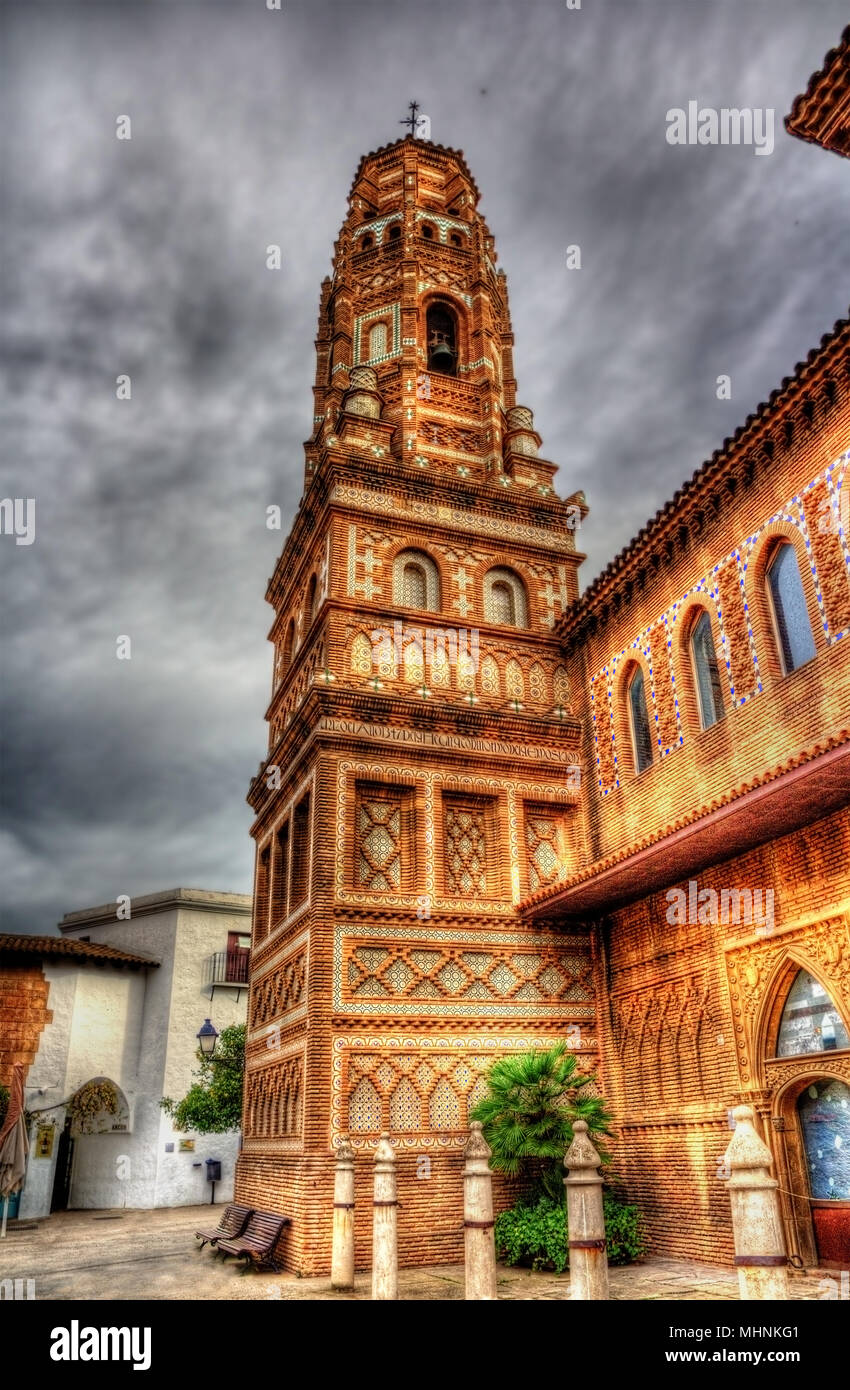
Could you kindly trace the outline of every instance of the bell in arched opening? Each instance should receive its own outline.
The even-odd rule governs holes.
[[[451,313],[441,303],[428,308],[426,326],[427,336],[428,370],[449,375],[456,375],[457,365],[457,354],[455,328],[455,322]]]

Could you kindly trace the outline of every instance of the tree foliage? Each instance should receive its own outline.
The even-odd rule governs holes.
[[[222,1029],[212,1056],[208,1057],[199,1052],[200,1068],[187,1094],[179,1102],[164,1097],[159,1104],[171,1118],[177,1131],[191,1130],[200,1133],[220,1133],[239,1129],[241,1125],[246,1026],[241,1024]]]
[[[484,1135],[492,1150],[491,1167],[511,1177],[524,1176],[538,1184],[553,1200],[563,1201],[563,1157],[573,1138],[573,1123],[583,1119],[604,1163],[609,1158],[598,1137],[608,1133],[611,1117],[602,1098],[587,1093],[595,1078],[579,1072],[576,1056],[563,1042],[545,1051],[533,1050],[498,1059],[487,1074],[488,1093],[470,1113],[470,1119],[482,1122]]]

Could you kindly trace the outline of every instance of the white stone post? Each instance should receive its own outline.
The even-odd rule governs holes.
[[[398,1296],[397,1202],[397,1179],[395,1165],[396,1157],[387,1131],[381,1135],[375,1154],[374,1187],[372,1300],[395,1300]]]
[[[786,1249],[779,1202],[778,1182],[770,1176],[772,1153],[754,1129],[752,1106],[740,1105],[734,1109],[735,1129],[724,1157],[730,1174],[727,1185],[730,1197],[736,1264],[739,1276],[739,1296],[741,1300],[789,1300]]]
[[[567,1199],[567,1218],[570,1271],[570,1300],[609,1300],[608,1268],[605,1238],[602,1188],[604,1180],[599,1173],[600,1156],[588,1136],[586,1122],[577,1119],[573,1126],[574,1138],[564,1157],[564,1166],[568,1171],[564,1180]]]
[[[492,1174],[488,1164],[491,1151],[483,1135],[481,1123],[476,1121],[470,1124],[471,1133],[465,1148],[464,1195],[465,1300],[493,1300],[497,1299],[492,1186]]]
[[[335,1169],[331,1282],[333,1289],[352,1289],[354,1285],[355,1256],[354,1249],[355,1196],[354,1153],[346,1137],[338,1149]]]

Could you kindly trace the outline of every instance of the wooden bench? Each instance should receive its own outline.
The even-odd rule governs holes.
[[[217,1249],[223,1253],[244,1258],[246,1262],[245,1269],[252,1262],[257,1268],[267,1263],[276,1270],[280,1267],[274,1257],[274,1252],[277,1241],[284,1226],[291,1224],[291,1218],[267,1212],[254,1211],[249,1220],[243,1233],[235,1238],[218,1240]]]
[[[234,1239],[240,1237],[253,1213],[254,1209],[236,1204],[230,1204],[225,1209],[219,1225],[216,1229],[202,1229],[195,1232],[195,1237],[201,1241],[201,1250],[208,1241],[211,1247],[215,1247],[220,1239],[225,1238]]]

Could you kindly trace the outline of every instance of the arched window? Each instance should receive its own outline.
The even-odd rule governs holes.
[[[365,251],[369,249],[373,246],[373,238],[370,234],[366,234],[362,239],[361,244],[361,249]]]
[[[652,737],[647,708],[643,670],[637,666],[629,682],[627,693],[636,773],[639,774],[651,765],[653,760]]]
[[[722,691],[709,613],[703,609],[691,629],[690,646],[702,729],[707,729],[716,723],[723,715]]]
[[[839,1078],[819,1078],[803,1090],[797,1101],[797,1110],[804,1143],[811,1197],[819,1202],[850,1200],[850,1160],[847,1153],[850,1148],[850,1087]]]
[[[401,228],[398,224],[390,226],[389,235],[390,240],[398,240],[401,236]]]
[[[369,330],[368,349],[369,360],[373,360],[378,357],[385,355],[387,351],[387,325],[383,322],[378,322]]]
[[[779,1026],[776,1053],[778,1057],[802,1055],[850,1047],[850,1037],[839,1013],[826,990],[814,976],[801,969],[795,978],[783,1009]]]
[[[458,233],[452,233],[450,236],[450,244],[455,247],[462,247],[462,239]]]
[[[426,338],[429,370],[443,374],[453,376],[457,374],[457,338],[455,316],[444,303],[435,303],[428,308],[426,319]]]
[[[484,580],[484,606],[486,620],[492,623],[517,627],[527,627],[527,610],[525,590],[521,579],[511,570],[504,568],[496,568],[486,574]]]
[[[422,237],[429,240],[433,240],[434,236],[434,231],[432,226],[428,224],[424,224],[422,227]]]
[[[440,595],[439,574],[436,564],[424,552],[409,550],[400,553],[395,559],[393,569],[393,601],[398,606],[437,612],[440,607]]]
[[[800,571],[794,547],[789,542],[780,542],[766,570],[767,587],[777,643],[784,674],[788,674],[814,657],[816,653]]]

